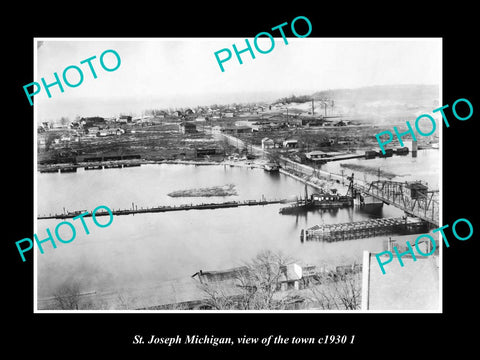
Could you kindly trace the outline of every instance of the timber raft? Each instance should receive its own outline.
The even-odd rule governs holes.
[[[356,239],[397,233],[406,234],[413,234],[428,231],[428,223],[419,218],[411,217],[400,217],[396,218],[389,218],[373,219],[365,221],[322,225],[316,225],[308,229],[301,231],[300,237],[301,241],[325,241],[330,242]]]
[[[198,210],[204,210],[224,208],[231,208],[245,206],[260,206],[289,202],[285,199],[276,199],[274,200],[255,200],[235,201],[219,203],[193,204],[189,204],[173,206],[163,206],[142,208],[138,209],[137,207],[129,209],[112,209],[112,214],[117,216],[122,215],[129,215],[150,213],[175,211]],[[86,212],[87,211],[74,211],[61,214],[54,214],[38,216],[37,219],[41,220],[46,219],[60,219],[73,218]],[[98,211],[94,216],[105,216],[110,214],[105,211]],[[85,217],[91,217],[92,213],[89,212]]]

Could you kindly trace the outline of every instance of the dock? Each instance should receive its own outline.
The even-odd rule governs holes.
[[[111,209],[114,216],[124,215],[130,215],[150,213],[195,210],[208,210],[226,208],[232,208],[246,206],[263,206],[273,204],[286,203],[289,201],[285,199],[277,199],[269,200],[263,199],[261,200],[255,200],[235,201],[219,203],[186,204],[182,205],[150,207],[142,208],[138,209],[137,207],[128,209]],[[83,213],[80,211],[70,211],[65,213],[59,214],[42,215],[37,217],[38,220],[51,219],[60,219],[73,218]],[[100,211],[95,214],[96,217],[109,215],[109,213],[104,211]],[[88,213],[85,217],[91,217],[92,213]]]
[[[396,218],[389,218],[373,219],[365,221],[322,225],[316,225],[306,230],[302,230],[300,235],[301,241],[325,241],[330,242],[372,237],[397,233],[408,234],[422,233],[428,230],[428,223],[419,218],[411,217],[400,217]]]

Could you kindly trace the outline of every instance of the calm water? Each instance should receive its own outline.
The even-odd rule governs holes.
[[[345,264],[361,260],[363,250],[378,251],[383,250],[383,238],[375,238],[332,243],[314,242],[300,243],[300,229],[318,224],[357,221],[375,217],[401,216],[402,212],[388,205],[373,214],[357,209],[345,209],[323,212],[313,212],[302,216],[280,215],[278,211],[284,204],[211,210],[158,213],[115,217],[112,224],[106,228],[97,228],[89,217],[86,221],[91,233],[87,236],[76,221],[77,238],[70,244],[57,243],[57,250],[45,243],[45,253],[37,256],[38,297],[42,298],[50,296],[60,284],[75,280],[80,282],[82,291],[114,291],[136,287],[191,275],[199,270],[219,270],[241,265],[265,249],[280,251],[304,263],[317,264]],[[44,214],[75,210],[91,210],[99,205],[105,205],[112,209],[131,207],[133,203],[140,208],[161,205],[255,199],[285,198],[303,194],[303,184],[284,175],[272,175],[258,169],[217,166],[168,165],[163,164],[131,168],[84,171],[80,168],[77,173],[61,174],[37,174],[38,192],[38,214]],[[223,185],[229,183],[236,184],[238,196],[203,198],[171,198],[167,194],[172,191],[196,187]],[[383,163],[398,162],[395,168],[415,170],[411,162],[419,163],[420,155],[416,160],[409,157],[395,157]],[[53,230],[60,219],[38,221],[36,233],[42,238],[48,228]]]
[[[324,165],[321,169],[330,172],[340,174],[342,168],[345,169],[345,174],[350,174],[352,171],[345,167],[341,167],[339,163],[346,164],[352,164],[366,166],[396,174],[392,181],[405,181],[422,180],[428,183],[429,189],[439,189],[439,163],[441,154],[439,149],[419,150],[415,159],[409,154],[405,156],[396,156],[389,158],[378,158],[366,160],[364,159],[352,159],[339,162],[331,162]],[[378,179],[377,174],[365,174],[354,172],[357,179],[370,181]]]

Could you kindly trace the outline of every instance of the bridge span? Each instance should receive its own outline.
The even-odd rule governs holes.
[[[404,211],[407,215],[419,218],[435,226],[439,226],[440,209],[439,206],[439,190],[430,190],[425,182],[419,181],[402,182],[386,180],[378,180],[369,183],[356,179],[353,182],[354,195],[362,194],[371,196],[381,201],[386,204],[394,206]],[[289,159],[282,157],[281,162],[283,169],[287,171],[292,170],[310,176],[323,176],[342,183],[345,179],[342,175],[332,173],[303,164],[298,163]],[[310,181],[308,184],[314,186]]]

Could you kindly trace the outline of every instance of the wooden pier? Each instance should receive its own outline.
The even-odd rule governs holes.
[[[169,206],[147,207],[138,209],[137,207],[129,209],[112,209],[112,213],[117,216],[122,215],[130,215],[150,213],[175,211],[198,210],[207,210],[223,208],[231,208],[245,206],[262,206],[272,204],[285,203],[288,201],[284,199],[267,200],[263,199],[261,200],[255,200],[235,201],[219,203],[195,204],[189,204]],[[38,216],[37,219],[41,220],[46,219],[60,219],[73,218],[87,211],[71,211],[61,214],[54,214]],[[96,217],[109,215],[109,213],[105,211],[100,211],[95,214]],[[88,213],[85,217],[91,217],[92,213]]]
[[[302,231],[300,237],[302,241],[325,241],[330,242],[357,239],[397,233],[408,234],[420,233],[428,231],[428,223],[419,218],[411,217],[399,217],[397,218],[388,218],[374,219],[365,221],[336,224],[318,225]]]

